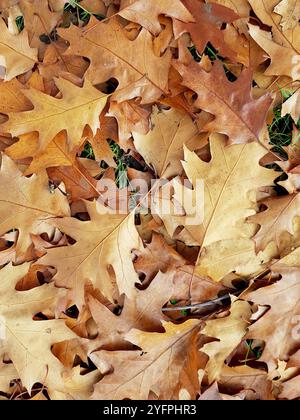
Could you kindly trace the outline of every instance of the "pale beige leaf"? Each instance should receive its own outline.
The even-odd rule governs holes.
[[[0,21],[0,65],[5,67],[5,73],[4,80],[7,81],[12,80],[14,77],[24,73],[32,69],[36,62],[38,61],[37,56],[37,50],[34,48],[30,48],[28,41],[27,31],[25,30],[17,35],[12,35],[8,30],[4,21],[1,16]]]
[[[207,354],[210,359],[207,364],[206,369],[208,373],[209,381],[211,383],[219,379],[226,360],[238,345],[246,333],[248,323],[252,313],[249,303],[241,301],[237,301],[231,305],[230,315],[224,318],[210,320],[206,322],[206,326],[202,332],[203,333],[208,336],[219,340],[204,345],[201,350]]]

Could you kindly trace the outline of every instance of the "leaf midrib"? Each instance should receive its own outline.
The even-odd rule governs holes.
[[[53,114],[48,115],[38,118],[30,120],[25,120],[25,124],[30,124],[34,123],[38,121],[43,121],[50,118],[57,117],[69,112],[75,112],[73,111],[89,105],[102,99],[104,97],[99,97],[99,98],[91,100],[92,101],[87,102],[71,108],[65,109],[64,111]],[[14,126],[24,126],[24,120],[23,122],[17,123],[14,122]],[[28,111],[24,111],[23,113],[26,114],[31,113],[35,113],[38,111],[32,110]],[[36,131],[40,131],[37,128]],[[57,100],[60,101],[60,99]],[[61,108],[56,108],[59,109]]]
[[[115,388],[114,388],[113,392],[116,393],[119,388],[132,381],[141,374],[145,374],[146,370],[152,368],[150,367],[158,361],[164,354],[175,346],[176,346],[179,341],[183,340],[186,336],[190,334],[196,329],[200,328],[200,323],[193,327],[188,331],[181,336],[176,340],[169,345],[158,354],[147,366],[143,368],[137,373],[132,377],[121,384]],[[100,384],[101,386],[101,381]]]

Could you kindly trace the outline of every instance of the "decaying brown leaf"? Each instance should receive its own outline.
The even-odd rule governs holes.
[[[300,308],[299,304],[300,230],[299,205],[300,181],[300,87],[300,4],[295,0],[0,0],[0,400],[107,400],[105,412],[113,413],[115,399],[123,400],[117,414],[135,413],[126,400],[185,400],[178,408],[190,413],[198,400],[291,400],[300,398]],[[154,407],[164,414],[174,405],[163,404]]]
[[[218,62],[214,64],[212,71],[208,73],[197,64],[192,61],[188,67],[181,64],[176,64],[176,67],[183,77],[183,83],[188,87],[196,92],[198,96],[195,104],[201,109],[214,115],[215,119],[205,125],[202,129],[204,131],[217,131],[228,136],[230,143],[244,143],[256,140],[260,141],[259,135],[266,117],[266,114],[271,104],[272,100],[269,95],[265,95],[258,99],[253,99],[251,93],[251,75],[250,70],[244,70],[236,82],[229,82],[226,77],[224,71],[223,66]]]
[[[171,323],[164,323],[165,333],[147,333],[133,329],[126,335],[126,339],[142,349],[134,351],[113,352],[103,351],[95,353],[92,359],[95,364],[99,366],[103,363],[112,364],[114,372],[106,377],[96,385],[93,398],[97,399],[100,394],[102,399],[122,399],[126,398],[139,399],[147,399],[151,389],[159,397],[166,399],[177,398],[180,387],[185,387],[192,397],[197,391],[198,385],[197,367],[199,363],[199,353],[197,345],[197,337],[201,323],[196,320],[190,320],[180,325],[175,325]],[[172,371],[168,368],[172,359]]]

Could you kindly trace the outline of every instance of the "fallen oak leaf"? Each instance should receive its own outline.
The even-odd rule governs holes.
[[[218,132],[227,135],[229,144],[239,144],[254,141],[262,143],[259,135],[265,123],[267,113],[272,102],[272,98],[268,93],[262,96],[258,99],[253,99],[251,92],[252,73],[250,69],[245,69],[234,83],[227,80],[221,61],[216,61],[211,72],[207,72],[197,63],[193,61],[188,66],[175,62],[174,66],[179,72],[183,78],[183,84],[197,93],[198,96],[195,103],[199,108],[215,116],[214,120],[207,123],[202,129],[202,131]]]
[[[295,347],[298,342],[298,329],[297,324],[300,314],[300,295],[299,278],[300,256],[300,248],[297,249],[275,264],[272,265],[272,272],[279,274],[283,277],[274,284],[254,291],[243,294],[243,298],[258,305],[271,308],[250,327],[246,338],[257,338],[265,341],[265,346],[260,360],[267,364],[270,372],[277,368],[278,360],[288,360],[290,353]]]
[[[199,53],[202,54],[208,42],[211,42],[215,48],[219,50],[222,55],[235,61],[236,57],[236,54],[225,42],[221,27],[223,23],[231,23],[240,17],[231,9],[218,4],[212,3],[207,4],[200,1],[186,0],[182,1],[195,19],[193,23],[185,23],[175,20],[174,25],[174,30],[175,38],[178,39],[183,34],[187,32],[189,33]]]
[[[242,401],[240,400],[245,400],[248,392],[245,390],[239,392],[238,394],[234,395],[230,395],[222,393],[219,390],[218,384],[219,383],[215,382],[200,396],[199,400],[214,400],[212,401],[219,400],[226,400],[224,401],[231,400],[237,400]]]
[[[175,193],[173,198],[183,205],[187,215],[171,216],[158,214],[164,222],[169,233],[172,237],[179,226],[184,226],[181,235],[187,233],[195,245],[201,246],[195,269],[196,274],[212,277],[216,281],[221,280],[216,270],[223,270],[225,265],[227,270],[234,270],[248,264],[249,259],[255,259],[255,269],[261,262],[254,253],[254,245],[251,239],[256,231],[256,225],[247,223],[246,219],[257,210],[256,194],[257,189],[273,184],[276,173],[259,165],[259,161],[265,154],[263,147],[256,143],[226,146],[226,137],[219,134],[212,134],[210,138],[211,161],[207,162],[199,158],[196,153],[192,152],[185,148],[183,166],[189,180],[195,189],[199,181],[204,182],[203,191],[204,195],[202,199],[204,204],[203,213],[198,210],[196,216],[194,206],[191,212],[187,205],[191,203],[186,199],[191,193],[196,201],[195,191],[187,190],[182,194],[182,186],[174,183]],[[194,217],[198,217],[199,223],[189,222],[190,213]],[[239,257],[237,251],[237,241],[241,241],[242,245]],[[237,184],[239,187],[238,202],[235,197]],[[220,254],[225,258],[217,264],[213,261],[218,261]],[[254,160],[257,165],[252,165]],[[185,202],[181,203],[184,196]],[[223,248],[222,254],[219,247]],[[198,207],[200,202],[198,197]]]
[[[198,335],[202,322],[195,320],[189,320],[180,325],[164,322],[165,333],[147,333],[133,328],[124,338],[142,349],[134,351],[101,351],[93,353],[90,357],[96,366],[100,366],[104,361],[114,367],[113,373],[107,375],[95,386],[92,399],[98,399],[111,400],[128,398],[133,399],[147,399],[151,390],[161,399],[178,399],[178,395],[181,388],[185,388],[193,398],[199,390],[199,382],[197,372],[200,359],[198,348]]]
[[[18,81],[19,80],[15,78],[7,82],[1,81],[0,84],[0,113],[15,112],[20,112],[32,109],[32,105],[28,98],[21,93],[21,89],[25,87]]]
[[[161,235],[153,231],[151,243],[147,244],[142,251],[136,253],[137,258],[134,262],[134,266],[136,271],[140,274],[144,274],[145,276],[143,283],[147,284],[156,276],[159,271],[166,272],[171,270],[176,269],[185,265],[187,261],[171,246],[167,244],[162,235]]]
[[[283,233],[288,231],[292,236],[294,233],[294,219],[300,215],[299,209],[300,201],[300,193],[299,193],[278,197],[272,197],[262,201],[261,203],[266,207],[266,210],[248,218],[248,222],[259,224],[260,228],[253,238],[255,242],[257,252],[265,249],[270,242],[274,242],[279,250],[281,245],[280,241]]]
[[[50,389],[59,389],[64,390],[64,385],[61,375],[63,371],[63,366],[55,357],[51,352],[51,345],[60,341],[74,338],[75,336],[66,326],[64,320],[33,321],[32,317],[37,313],[55,307],[55,303],[61,298],[64,293],[62,289],[58,291],[53,284],[40,286],[28,291],[16,291],[15,286],[28,271],[29,264],[25,264],[15,267],[8,265],[0,271],[1,281],[0,316],[1,328],[4,334],[0,351],[2,357],[5,353],[11,359],[24,385],[30,394],[34,382],[39,382],[45,384]]]
[[[268,378],[268,374],[265,370],[256,369],[246,365],[239,366],[224,366],[221,372],[220,378],[218,382],[222,391],[232,395],[244,391],[246,394],[244,399],[267,400],[272,400],[275,398],[272,394],[272,381]]]
[[[121,314],[117,316],[110,311],[107,307],[90,295],[87,298],[87,303],[93,318],[97,325],[99,332],[99,337],[89,342],[87,346],[89,354],[102,347],[106,349],[114,349],[129,346],[125,339],[125,334],[134,328],[149,332],[156,332],[162,330],[162,322],[167,319],[162,312],[163,305],[169,301],[173,292],[173,282],[174,272],[170,271],[165,274],[158,273],[146,290],[136,290],[133,299],[125,298],[124,305]]]
[[[72,370],[63,372],[62,374],[65,387],[64,393],[57,390],[51,393],[51,400],[88,400],[92,394],[94,385],[99,381],[101,377],[101,373],[97,370],[92,371],[87,373],[78,365],[73,368]]]
[[[285,370],[280,378],[281,384],[279,398],[284,399],[292,400],[297,398],[299,398],[299,385],[300,377],[299,373],[300,361],[300,352],[299,350],[291,356],[287,364],[284,365]]]
[[[100,194],[97,188],[98,181],[92,177],[84,166],[78,161],[71,166],[62,166],[58,167],[48,168],[47,172],[51,180],[57,185],[63,182],[66,188],[66,191],[69,201],[74,202],[84,199],[91,199],[98,198]],[[102,171],[99,170],[98,174]]]
[[[57,134],[66,129],[68,135],[69,147],[71,150],[79,146],[85,126],[88,125],[95,134],[99,124],[99,116],[105,106],[109,95],[105,95],[97,90],[86,80],[82,88],[78,87],[65,79],[56,79],[55,82],[62,94],[63,98],[59,99],[52,97],[34,89],[24,90],[22,93],[32,102],[34,109],[30,111],[8,113],[9,120],[1,126],[3,130],[17,136],[31,132],[39,131],[39,150],[44,150]]]
[[[215,281],[219,282],[226,276],[233,273],[242,278],[248,278],[255,274],[260,273],[262,270],[267,269],[272,259],[276,257],[278,253],[276,247],[269,246],[263,251],[256,253],[255,244],[252,239],[244,238],[234,239],[234,244],[231,239],[218,241],[208,246],[200,252],[198,261],[195,273],[201,276],[208,276]]]
[[[88,137],[89,141],[92,146],[96,161],[100,163],[103,159],[110,167],[116,167],[116,164],[114,160],[114,154],[109,145],[108,141],[112,140],[118,143],[118,127],[117,122],[114,118],[105,116],[103,112],[100,117],[100,125],[101,129],[98,129],[95,136]]]
[[[211,3],[214,3],[219,4],[233,10],[234,11],[242,18],[248,18],[250,14],[251,8],[247,0],[215,0]]]
[[[279,76],[283,75],[290,76],[295,80],[299,79],[300,65],[300,28],[298,24],[292,29],[284,32],[280,24],[281,20],[281,16],[273,11],[278,4],[277,0],[248,0],[251,5],[254,12],[261,22],[272,28],[271,33],[261,30],[259,27],[249,24],[249,32],[251,36],[270,57],[271,59],[271,63],[264,74],[268,76],[273,75]],[[283,56],[285,60],[281,60]]]
[[[280,395],[279,393],[279,398],[282,399],[293,400],[297,399],[298,401],[300,395],[299,391],[300,381],[300,375],[298,375],[293,378],[290,379],[282,384],[282,389]]]
[[[125,101],[119,104],[115,102],[111,102],[109,110],[107,116],[111,117],[115,117],[118,123],[119,130],[119,141],[121,146],[126,145],[126,141],[130,138],[133,132],[136,132],[145,136],[149,130],[149,118],[151,111],[139,105],[132,100],[130,101]]]
[[[29,43],[31,47],[37,48],[41,46],[40,36],[45,34],[49,36],[57,24],[60,19],[61,15],[59,12],[54,12],[50,10],[49,6],[48,1],[42,0],[20,0],[20,8],[24,18],[24,24],[28,32]]]
[[[142,249],[142,244],[134,224],[134,214],[115,214],[95,201],[91,202],[85,201],[85,205],[88,211],[91,220],[84,222],[69,217],[51,220],[51,225],[56,227],[76,241],[74,245],[47,250],[47,254],[39,260],[39,264],[54,266],[58,270],[54,278],[57,286],[70,289],[70,296],[80,309],[84,303],[84,287],[87,280],[91,281],[95,288],[99,289],[104,296],[111,300],[117,292],[122,293],[129,297],[133,296],[135,288],[135,283],[140,283],[132,262],[131,251],[135,249]],[[110,270],[112,266],[116,279],[116,285]]]
[[[300,5],[298,1],[296,0],[281,0],[274,9],[274,12],[281,15],[282,17],[280,24],[282,27],[283,31],[289,30],[294,28],[299,24],[300,16]]]
[[[39,72],[44,79],[48,81],[52,80],[56,77],[63,77],[66,75],[66,71],[69,75],[70,73],[82,79],[89,65],[83,57],[75,56],[63,56],[64,53],[68,47],[62,39],[59,39],[47,46],[43,58],[43,62],[39,64]]]
[[[143,157],[148,165],[153,167],[158,176],[162,178],[169,178],[179,174],[182,169],[180,161],[183,157],[183,147],[184,143],[188,147],[193,150],[201,145],[201,137],[198,133],[197,127],[189,116],[185,113],[180,112],[172,108],[168,110],[160,110],[155,105],[151,117],[151,130],[146,134],[133,132],[134,144],[137,150]]]
[[[185,301],[190,302],[191,305],[195,305],[207,302],[212,300],[218,296],[224,289],[222,285],[213,281],[210,277],[198,276],[195,272],[194,266],[190,265],[186,265],[176,269],[176,272],[174,276],[174,292],[172,298],[177,301]],[[176,309],[176,306],[173,307]]]
[[[290,98],[285,101],[282,106],[282,110],[281,114],[283,118],[286,114],[290,114],[296,125],[300,119],[300,86],[293,94]]]
[[[29,178],[24,177],[12,160],[2,153],[2,162],[0,172],[0,215],[1,219],[0,228],[0,235],[1,235],[13,229],[18,229],[18,238],[15,250],[18,257],[25,253],[32,242],[30,234],[41,234],[45,232],[51,233],[52,229],[46,226],[45,221],[50,218],[68,216],[71,212],[66,197],[57,190],[51,193],[49,189],[49,185],[47,176],[45,172],[33,176]]]
[[[154,48],[154,53],[158,56],[159,56],[164,53],[171,44],[174,38],[173,31],[173,23],[171,19],[167,17],[163,16],[159,17],[159,21],[163,28],[159,35],[155,37],[153,46]]]
[[[299,80],[300,76],[300,54],[292,48],[278,44],[273,41],[270,33],[262,30],[259,27],[249,24],[249,32],[251,36],[255,41],[263,50],[267,52],[271,59],[271,64],[268,68],[265,73],[266,75],[287,76],[291,77],[294,80]],[[283,60],[279,60],[283,56],[286,58]]]
[[[37,49],[33,48],[30,48],[28,41],[28,37],[26,29],[17,35],[11,35],[4,21],[1,16],[0,21],[0,65],[5,68],[5,72],[4,81],[11,81],[14,77],[31,70],[38,60],[37,57]]]
[[[138,23],[154,35],[158,35],[162,29],[158,18],[161,14],[184,22],[193,22],[194,20],[192,15],[181,0],[122,0],[121,5],[121,9],[118,14],[129,21]]]
[[[206,371],[208,374],[209,384],[219,379],[226,360],[238,345],[243,337],[245,336],[247,327],[249,326],[249,321],[252,314],[249,302],[237,301],[232,304],[229,316],[222,318],[214,319],[206,321],[206,326],[201,332],[207,336],[215,338],[218,340],[204,345],[201,350],[209,356],[209,360],[206,366]]]
[[[0,364],[0,392],[9,394],[10,386],[11,382],[14,380],[18,379],[19,375],[17,371],[12,363],[3,363],[1,359]]]
[[[153,102],[168,90],[168,75],[171,59],[171,52],[168,50],[160,57],[155,56],[153,49],[153,42],[150,33],[143,29],[134,41],[129,41],[124,32],[124,30],[116,17],[115,17],[106,22],[99,22],[92,18],[87,26],[81,29],[73,25],[68,29],[59,29],[58,33],[71,44],[65,54],[70,55],[79,55],[87,58],[92,62],[86,74],[86,78],[95,85],[103,83],[112,78],[118,79],[119,85],[117,91],[113,94],[112,98],[119,102],[139,97],[143,98],[141,104]],[[147,55],[147,63],[142,58]]]
[[[50,167],[63,166],[71,166],[75,164],[76,160],[76,151],[70,152],[68,149],[67,135],[63,132],[57,134],[51,142],[47,146],[45,150],[39,152],[39,134],[34,132],[29,134],[20,135],[19,140],[11,146],[5,149],[5,154],[15,161],[29,158],[33,158],[29,166],[23,174],[27,176],[33,173],[38,173]]]
[[[84,165],[84,160],[76,157],[76,150],[69,152],[66,133],[61,132],[49,143],[45,150],[39,152],[39,141],[37,133],[32,133],[28,135],[22,135],[17,143],[6,149],[6,153],[11,159],[18,160],[30,157],[34,157],[28,168],[24,171],[24,175],[30,175],[33,173],[43,172],[46,168],[51,181],[58,186],[62,181],[65,185],[69,201],[75,201],[81,199],[88,199],[98,197],[100,193],[97,189],[97,181],[91,175],[88,170]],[[96,162],[92,161],[97,170],[96,176],[102,171]]]
[[[300,150],[299,143],[300,133],[297,127],[294,126],[292,133],[292,137],[291,141],[289,145],[284,147],[283,148],[287,156],[287,160],[282,161],[278,163],[281,169],[288,175],[288,179],[280,182],[280,185],[284,187],[290,194],[296,192],[297,192],[298,188],[297,184],[297,180],[299,172],[300,158]]]

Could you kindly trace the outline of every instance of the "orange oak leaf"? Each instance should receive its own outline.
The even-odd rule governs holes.
[[[51,223],[77,242],[73,245],[50,249],[47,253],[38,263],[53,266],[58,269],[54,280],[59,287],[65,287],[71,290],[71,296],[78,306],[82,307],[84,300],[84,284],[89,280],[93,283],[94,287],[99,289],[105,297],[111,300],[116,293],[124,293],[129,297],[133,296],[135,289],[135,283],[139,283],[138,276],[134,270],[131,253],[135,249],[141,249],[142,245],[134,224],[134,214],[115,214],[95,201],[91,202],[84,202],[90,217],[89,221],[83,222],[73,218],[54,219]]]
[[[41,45],[40,36],[44,34],[49,36],[57,24],[60,18],[61,13],[51,11],[49,7],[48,1],[42,0],[20,0],[20,8],[23,13],[25,26],[28,32],[29,43],[31,47],[37,48]]]
[[[95,89],[87,80],[81,88],[64,79],[56,79],[56,84],[61,92],[63,97],[59,99],[52,97],[34,89],[23,90],[22,93],[32,102],[34,109],[29,111],[25,111],[21,113],[13,112],[8,113],[9,119],[2,127],[3,130],[10,133],[14,136],[36,131],[39,132],[40,150],[44,150],[57,134],[64,130],[67,131],[70,150],[80,144],[83,131],[88,124],[94,133],[99,126],[99,116],[106,104],[108,96]]]
[[[199,387],[197,371],[199,364],[199,354],[197,340],[202,321],[194,320],[189,320],[180,325],[164,322],[165,333],[149,333],[134,329],[124,336],[130,342],[141,348],[141,350],[131,351],[99,351],[90,356],[96,366],[105,361],[113,366],[113,373],[106,375],[95,387],[92,399],[101,398],[105,400],[130,398],[131,399],[147,399],[151,390],[161,399],[178,399],[180,388],[185,388],[193,398],[197,392]]]
[[[144,282],[148,283],[150,281],[154,278],[159,271],[164,272],[175,269],[184,265],[185,265],[186,261],[181,255],[176,252],[174,248],[167,244],[163,237],[157,233],[153,232],[151,242],[142,251],[138,253],[136,261],[134,262],[135,270],[139,273],[144,274],[145,276]]]
[[[121,7],[120,16],[130,21],[138,23],[156,36],[161,31],[161,27],[158,18],[161,14],[185,22],[193,22],[194,20],[192,15],[180,0],[122,0]]]
[[[29,264],[24,264],[15,268],[10,265],[1,270],[1,289],[0,306],[1,330],[5,334],[1,341],[0,357],[6,354],[13,362],[18,374],[30,394],[33,384],[39,382],[49,386],[54,389],[64,390],[64,382],[62,378],[63,366],[51,351],[51,347],[54,343],[75,338],[75,334],[66,326],[64,319],[38,321],[32,319],[38,311],[45,311],[54,306],[64,293],[62,289],[60,291],[52,285],[45,284],[27,291],[15,291],[15,284],[28,272]]]
[[[174,272],[170,270],[167,274],[158,273],[146,290],[137,290],[133,299],[125,298],[124,306],[120,315],[115,315],[104,305],[90,295],[87,299],[88,306],[99,330],[99,336],[88,344],[89,349],[97,350],[101,347],[109,348],[124,347],[126,343],[125,336],[133,327],[144,331],[155,332],[163,330],[162,325],[162,321],[167,319],[163,314],[161,310],[164,304],[168,302],[173,292],[173,282]]]
[[[10,33],[2,17],[0,20],[0,65],[5,68],[5,73],[4,80],[8,81],[19,75],[31,70],[37,61],[37,49],[29,47],[28,37],[26,29],[16,36]]]
[[[137,132],[144,135],[149,131],[149,118],[151,111],[144,107],[139,106],[136,102],[132,100],[130,101],[126,101],[119,104],[113,101],[110,105],[109,112],[106,116],[115,117],[118,123],[119,129],[119,140],[121,145],[126,145],[126,141],[131,137],[133,132]]]
[[[274,273],[279,273],[282,277],[277,283],[248,293],[244,297],[248,300],[268,309],[249,329],[248,338],[253,338],[260,339],[265,341],[265,346],[260,360],[267,363],[270,372],[277,367],[278,360],[288,360],[290,354],[296,346],[299,340],[299,326],[298,326],[300,314],[300,293],[299,282],[300,250],[298,248],[271,268]]]
[[[294,228],[293,223],[295,218],[300,215],[299,209],[300,201],[300,193],[292,194],[280,197],[274,197],[263,201],[262,203],[267,209],[247,219],[252,223],[257,223],[261,227],[253,238],[255,242],[257,251],[265,249],[268,244],[273,241],[280,250],[280,242],[283,232],[289,232],[292,236],[294,233]]]
[[[71,55],[79,55],[87,58],[92,62],[86,74],[87,79],[95,85],[103,83],[112,78],[118,79],[119,85],[113,96],[114,100],[121,101],[141,97],[143,103],[151,102],[159,98],[162,94],[168,90],[168,71],[170,66],[171,54],[169,50],[159,58],[153,53],[153,43],[151,34],[145,29],[142,30],[134,41],[129,41],[122,27],[117,18],[113,18],[106,22],[99,22],[91,19],[88,25],[82,29],[72,26],[68,29],[60,29],[59,34],[71,44],[66,54]],[[147,60],[143,59],[147,56]]]
[[[275,7],[281,3],[276,0],[248,0],[254,12],[263,23],[268,26],[271,27],[272,31],[268,32],[257,27],[259,26],[249,25],[249,32],[251,36],[262,49],[267,53],[271,60],[271,63],[264,74],[268,75],[283,75],[292,77],[294,81],[300,78],[300,26],[296,25],[293,29],[284,30],[281,24],[282,15],[275,13]]]
[[[33,176],[29,178],[24,177],[10,158],[3,154],[0,175],[0,214],[1,218],[0,227],[0,235],[1,235],[13,229],[18,229],[18,239],[15,252],[19,255],[24,254],[32,242],[30,234],[41,234],[44,232],[51,232],[52,229],[46,226],[46,220],[55,217],[69,216],[70,212],[69,206],[66,198],[58,189],[51,193],[49,186],[48,179],[45,172]]]

